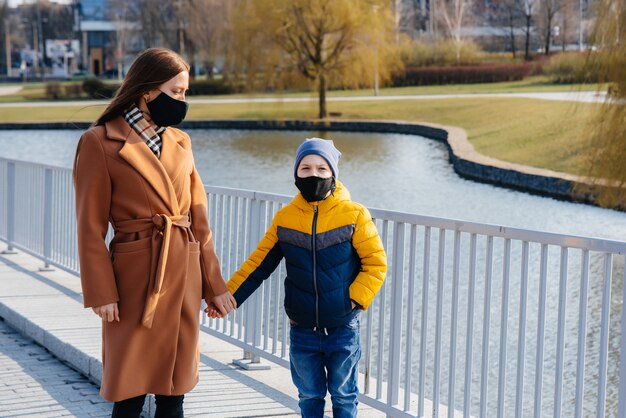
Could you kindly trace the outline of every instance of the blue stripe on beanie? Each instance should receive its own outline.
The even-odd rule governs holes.
[[[302,159],[307,155],[315,154],[324,158],[328,163],[333,173],[333,175],[337,180],[338,176],[338,163],[341,156],[342,155],[340,151],[336,149],[332,140],[327,140],[319,138],[306,138],[297,150],[294,171],[294,176],[297,176],[297,169]]]

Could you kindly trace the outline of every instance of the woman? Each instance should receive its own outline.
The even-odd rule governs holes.
[[[84,303],[103,319],[103,369],[101,397],[114,402],[113,417],[139,417],[147,393],[155,393],[157,405],[156,417],[183,417],[182,397],[198,383],[199,357],[199,313],[202,299],[225,315],[235,307],[235,301],[227,291],[215,251],[207,216],[207,197],[194,163],[189,135],[173,127],[184,119],[189,105],[184,101],[189,79],[189,65],[170,49],[147,49],[137,57],[113,100],[91,128],[82,135],[78,144],[73,168],[78,229],[78,246]],[[104,241],[110,221],[116,234],[107,248]]]

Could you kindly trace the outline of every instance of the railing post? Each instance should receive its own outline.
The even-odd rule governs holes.
[[[388,375],[387,402],[389,406],[396,406],[399,402],[400,368],[402,329],[402,304],[404,269],[405,245],[405,224],[400,222],[395,223],[393,242],[392,289],[391,318],[390,344],[389,353],[389,366]],[[409,393],[410,397],[410,388],[405,388]]]
[[[626,305],[622,304],[621,326],[620,359],[620,366],[618,400],[618,412],[617,416],[623,417],[626,416]],[[623,294],[622,301],[626,301],[626,275],[623,273],[622,282]]]
[[[7,165],[7,182],[6,186],[7,190],[7,197],[6,201],[7,207],[7,240],[8,244],[7,249],[2,251],[2,255],[17,254],[13,247],[15,228],[15,207],[16,203],[15,198],[15,180],[15,162],[9,161]]]
[[[245,343],[253,347],[259,347],[261,339],[261,317],[260,313],[261,307],[261,296],[257,289],[245,302],[244,327],[244,339]],[[250,215],[248,227],[248,246],[247,253],[250,254],[254,251],[261,237],[262,214],[261,203],[256,197],[250,200]],[[243,359],[233,359],[233,364],[238,366],[247,370],[260,370],[269,369],[270,365],[261,364],[259,356],[247,351],[244,348]]]
[[[44,172],[44,220],[43,231],[44,235],[43,240],[44,267],[39,268],[39,271],[55,271],[50,266],[52,242],[52,203],[53,195],[52,191],[53,187],[52,182],[52,169],[46,168]]]

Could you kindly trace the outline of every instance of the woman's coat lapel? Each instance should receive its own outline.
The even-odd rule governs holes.
[[[143,140],[121,116],[105,124],[106,133],[109,139],[126,141],[119,151],[119,155],[139,172],[147,181],[160,197],[166,207],[174,214],[179,214],[178,198],[173,183],[181,170],[188,166],[182,162],[189,158],[189,152],[178,143],[184,138],[170,129],[163,132],[162,137],[163,142],[160,159],[153,153]]]

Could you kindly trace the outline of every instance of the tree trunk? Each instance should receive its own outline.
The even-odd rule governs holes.
[[[509,21],[510,33],[511,43],[512,57],[516,59],[516,47],[515,43],[514,26],[514,18],[513,14],[514,12],[511,7],[510,9],[509,7]]]
[[[568,25],[567,25],[569,17],[568,14],[568,9],[566,9],[562,11],[563,16],[562,29],[562,37],[561,35],[562,43],[561,41],[562,47],[562,53],[566,52],[566,47],[567,35]]]
[[[327,117],[326,101],[326,84],[324,75],[320,75],[319,78],[319,119],[323,119]]]
[[[530,29],[532,16],[530,15],[526,15],[526,31],[525,36],[526,34],[525,41],[525,61],[528,61],[530,58],[529,54],[530,42]]]
[[[547,27],[546,32],[545,53],[545,55],[549,55],[550,49],[551,38],[552,26],[552,17],[548,15]]]
[[[545,48],[545,55],[549,55],[550,49],[551,35],[551,31],[549,27],[548,28],[546,34],[546,40],[544,48]]]

